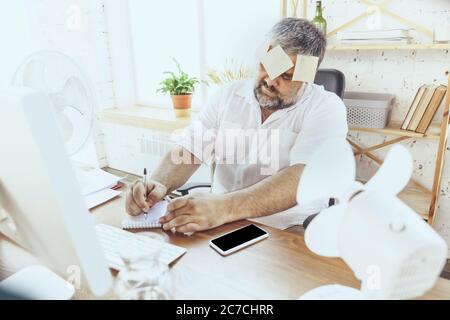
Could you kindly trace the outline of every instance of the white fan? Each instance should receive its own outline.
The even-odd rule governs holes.
[[[305,240],[309,248],[318,254],[329,257],[339,257],[339,251],[335,239],[337,235],[339,222],[342,218],[348,207],[350,199],[355,195],[365,190],[370,191],[383,191],[388,194],[395,195],[401,191],[407,184],[412,173],[413,167],[411,158],[407,150],[400,146],[394,146],[388,154],[383,164],[371,180],[364,185],[355,180],[355,163],[352,149],[346,140],[336,140],[332,139],[321,146],[302,174],[296,201],[300,204],[307,204],[319,199],[332,198],[337,199],[337,204],[321,212],[308,226],[308,232],[305,236]],[[328,228],[326,237],[314,231],[315,228]]]
[[[326,141],[313,156],[303,172],[300,181],[296,200],[300,204],[307,204],[318,199],[337,198],[337,204],[324,210],[311,221],[305,232],[305,241],[308,248],[316,254],[328,257],[341,257],[355,273],[356,277],[362,281],[362,293],[365,298],[407,298],[420,296],[434,285],[445,263],[447,252],[447,246],[444,240],[410,208],[395,196],[407,185],[413,170],[412,159],[407,149],[399,145],[391,147],[383,164],[369,182],[363,185],[355,180],[355,163],[352,150],[346,139]],[[348,291],[353,297],[355,292]],[[333,286],[332,293],[337,290]]]
[[[59,127],[63,136],[69,156],[72,156],[82,149],[86,143],[92,131],[95,100],[88,80],[75,62],[69,57],[59,52],[53,51],[41,51],[33,54],[24,60],[17,70],[12,81],[12,85],[27,87],[38,90],[47,94],[52,102],[55,109]]]

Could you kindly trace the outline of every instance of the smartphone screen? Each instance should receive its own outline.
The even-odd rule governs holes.
[[[256,226],[252,224],[245,227],[239,229],[215,239],[211,240],[212,243],[224,252],[234,248],[242,244],[267,234],[267,232]]]

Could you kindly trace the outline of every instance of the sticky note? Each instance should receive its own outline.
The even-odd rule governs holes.
[[[315,56],[298,55],[297,58],[296,65],[292,79],[292,81],[300,81],[304,82],[313,83],[314,81],[318,66],[319,58]]]
[[[261,58],[261,62],[263,65],[270,79],[272,80],[285,72],[294,66],[293,62],[290,58],[279,45],[269,51]]]

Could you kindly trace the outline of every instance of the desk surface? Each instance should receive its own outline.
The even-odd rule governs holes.
[[[209,247],[209,239],[250,223],[246,221],[238,221],[209,231],[201,232],[189,237],[183,235],[168,233],[169,242],[187,248],[187,253],[172,264],[171,272],[174,283],[174,299],[296,299],[309,290],[321,285],[336,283],[359,288],[359,282],[354,276],[352,272],[341,259],[324,258],[314,254],[307,249],[302,235],[263,226],[270,234],[269,238],[238,252],[226,257],[221,256]],[[124,213],[124,198],[117,198],[91,211],[96,223],[103,223],[119,227]],[[450,281],[440,278],[434,288],[422,298],[429,299],[450,299]],[[89,295],[81,295],[77,298],[89,298]]]

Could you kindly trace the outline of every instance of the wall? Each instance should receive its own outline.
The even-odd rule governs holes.
[[[9,2],[2,7],[1,14],[2,25],[1,32],[2,38],[9,44],[2,51],[0,60],[6,64],[1,68],[0,85],[8,83],[17,67],[23,59],[34,52],[42,50],[57,50],[69,55],[81,68],[90,80],[97,102],[97,110],[114,106],[114,93],[112,85],[112,79],[107,36],[107,30],[104,15],[104,0],[18,0]],[[74,159],[93,165],[106,164],[106,157],[103,145],[103,135],[96,127],[93,138]]]
[[[28,22],[27,5],[27,0],[18,0],[14,1],[8,2],[7,6],[8,10],[4,10],[3,6],[0,12],[0,37],[5,45],[0,52],[0,86],[4,86],[9,85],[17,67],[25,56],[33,51],[33,45],[31,33]],[[5,5],[7,1],[3,0],[1,4]],[[14,33],[10,31],[14,29]]]
[[[450,68],[450,55],[448,50],[411,50],[385,51],[381,50],[367,51],[332,51],[328,52],[322,66],[336,68],[343,71],[346,76],[347,91],[359,91],[393,93],[396,97],[392,118],[400,121],[404,118],[418,87],[425,83],[447,84],[447,78]],[[450,23],[450,5],[449,1],[439,0],[426,1],[420,0],[396,0],[389,7],[398,14],[418,22],[432,30],[436,24]],[[414,160],[414,177],[426,186],[431,188],[434,171],[434,164],[438,142],[433,140],[411,139],[404,143],[412,153]],[[447,146],[443,173],[437,219],[435,221],[435,228],[450,243],[450,158]],[[324,1],[325,15],[329,25],[329,31],[368,8],[355,0]],[[378,135],[352,132],[351,136],[364,145],[371,145],[385,141],[388,137]],[[358,165],[358,173],[361,178],[368,178],[377,166],[371,162],[360,158]],[[390,18],[381,17],[381,24],[390,27],[401,27]],[[416,34],[417,38],[422,41],[427,40],[422,35]],[[363,22],[354,28],[365,27]],[[331,38],[330,43],[336,42],[336,38]],[[378,154],[382,157],[386,153],[382,152]],[[312,2],[309,9],[313,10]]]
[[[151,174],[162,158],[175,144],[177,137],[169,133],[110,123],[102,123],[102,129],[105,134],[106,155],[108,160],[108,166],[130,173],[138,175],[142,175],[143,168],[147,168]],[[190,182],[206,182],[210,181],[210,168],[204,165],[190,178]]]

